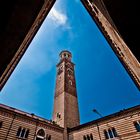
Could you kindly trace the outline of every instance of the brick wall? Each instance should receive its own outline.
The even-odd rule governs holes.
[[[102,121],[98,122],[98,121],[95,123],[87,125],[85,124],[80,127],[76,129],[71,131],[69,135],[70,140],[83,140],[83,136],[92,134],[93,135],[93,139],[98,140],[105,140],[104,130],[108,130],[110,128],[115,128],[116,131],[118,135],[118,137],[112,139],[115,140],[139,140],[140,138],[140,132],[137,132],[136,127],[135,129],[134,123],[135,121],[139,121],[140,120],[140,116],[139,115],[140,111],[138,112],[132,112],[124,115],[118,116]]]
[[[44,130],[46,134],[51,135],[51,139],[54,140],[62,140],[63,138],[63,128],[60,128],[60,127],[50,123],[48,123],[47,119],[46,121],[39,118],[35,119],[34,117],[29,117],[29,116],[25,114],[21,114],[13,112],[12,112],[8,110],[7,111],[0,108],[0,122],[2,122],[2,127],[0,129],[0,140],[17,140],[17,136],[16,135],[19,127],[25,128],[30,130],[29,131],[28,140],[34,140],[37,132],[39,129],[43,129]]]

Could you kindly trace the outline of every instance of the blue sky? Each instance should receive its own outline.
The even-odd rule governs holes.
[[[76,64],[75,69],[78,97],[80,111],[80,115],[81,123],[83,123],[99,118],[99,116],[91,111],[96,108],[103,116],[105,116],[118,111],[124,109],[140,104],[140,94],[137,88],[123,67],[91,18],[79,0],[57,0],[57,1],[48,16],[45,20],[40,29],[34,38],[28,49],[18,65],[1,92],[0,97],[0,103],[2,103],[27,112],[32,113],[50,120],[52,116],[53,106],[53,101],[55,85],[56,71],[56,65],[59,60],[59,54],[62,50],[66,49],[72,52],[73,56],[73,62]]]

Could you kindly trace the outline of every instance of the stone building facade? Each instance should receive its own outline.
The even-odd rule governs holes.
[[[68,138],[68,140],[140,140],[140,106],[137,106],[132,108],[118,112],[102,118],[77,126],[73,128],[68,128],[67,132]],[[64,136],[64,128],[57,125],[45,119],[39,117],[32,114],[29,114],[19,110],[0,104],[0,140],[67,140],[63,138]]]
[[[58,140],[62,140],[63,138],[63,128],[45,119],[38,117],[33,114],[29,114],[19,110],[6,106],[1,104],[0,107],[0,140],[39,140],[53,140],[51,139]]]
[[[69,129],[69,140],[140,140],[140,106],[135,106],[135,107],[125,110],[123,110],[114,114],[95,120],[85,124],[83,124],[71,129]]]
[[[0,104],[0,140],[140,140],[140,105],[124,110],[118,112],[102,118],[80,125],[79,113],[78,108],[78,104],[76,88],[76,82],[74,74],[74,65],[71,61],[72,54],[68,51],[62,51],[60,54],[60,61],[57,66],[56,90],[55,91],[54,108],[52,121],[47,120],[32,114],[27,113],[14,108],[10,107]]]

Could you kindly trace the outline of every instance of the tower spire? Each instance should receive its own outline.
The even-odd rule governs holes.
[[[72,55],[69,51],[65,50],[61,52],[59,56],[60,56],[60,61],[57,65],[57,69],[56,84],[54,101],[53,120],[55,122],[62,127],[67,128],[71,128],[76,126],[79,125],[80,121],[79,116],[78,102],[77,98],[76,83],[74,71],[74,64],[72,61],[71,63]]]

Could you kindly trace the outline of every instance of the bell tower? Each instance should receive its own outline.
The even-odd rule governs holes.
[[[56,84],[54,101],[53,120],[54,122],[62,127],[67,128],[71,128],[76,126],[79,125],[80,121],[79,116],[78,102],[77,97],[76,84],[74,70],[74,64],[75,63],[71,62],[72,54],[68,51],[62,51],[60,54],[60,61],[57,65],[57,69]]]

